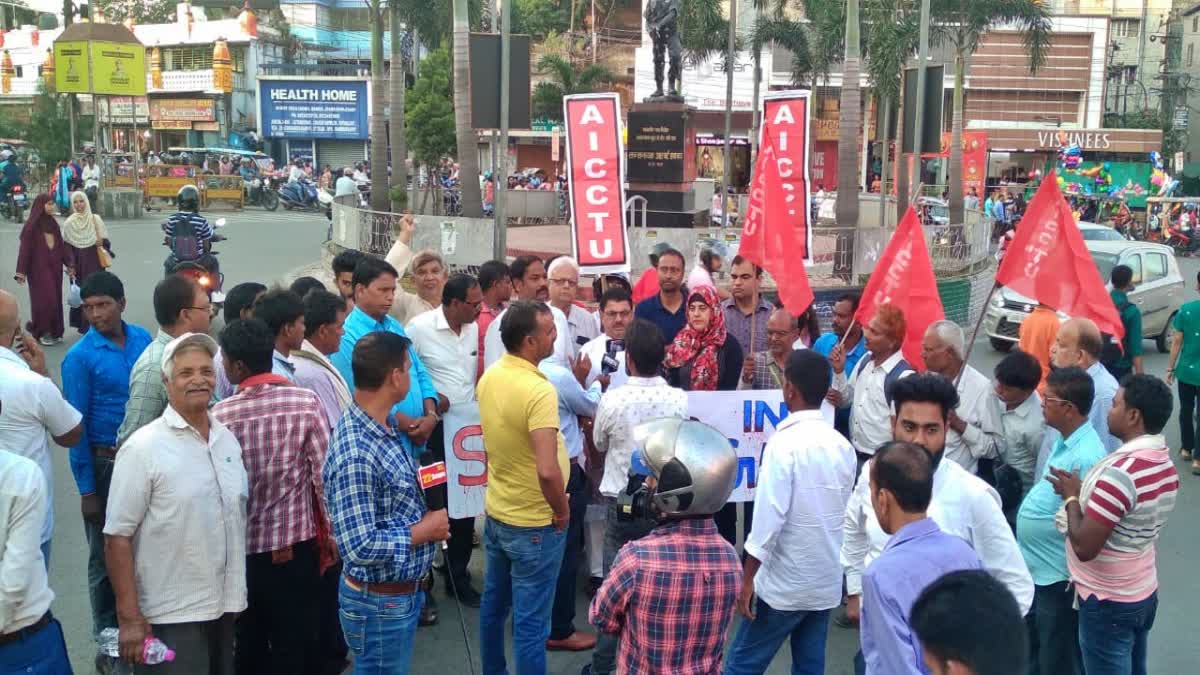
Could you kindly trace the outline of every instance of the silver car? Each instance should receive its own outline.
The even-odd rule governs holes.
[[[1107,282],[1114,267],[1120,263],[1132,268],[1134,289],[1129,295],[1130,301],[1142,311],[1143,339],[1154,339],[1157,349],[1164,354],[1169,350],[1167,339],[1172,319],[1182,303],[1185,292],[1185,285],[1171,248],[1164,245],[1146,242],[1098,240],[1091,239],[1085,242],[1103,279]],[[984,329],[993,348],[1000,351],[1008,351],[1019,339],[1020,325],[1037,305],[1036,301],[1002,287],[991,297],[984,321]],[[1060,312],[1060,319],[1068,318]]]

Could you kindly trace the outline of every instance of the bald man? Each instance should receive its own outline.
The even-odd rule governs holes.
[[[16,298],[8,292],[0,291],[0,402],[0,447],[32,460],[39,465],[46,480],[49,507],[41,531],[42,556],[48,569],[53,523],[53,475],[52,460],[46,438],[48,432],[56,443],[67,448],[78,443],[82,435],[82,415],[70,405],[47,375],[44,355],[38,344],[28,333],[21,330]]]
[[[943,320],[932,323],[927,329],[922,341],[922,358],[928,370],[941,375],[954,382],[959,396],[959,406],[949,412],[944,456],[960,465],[972,474],[978,474],[979,459],[994,458],[997,453],[997,443],[1001,433],[1001,422],[988,402],[992,389],[989,379],[964,361],[965,351],[965,338],[962,328],[953,322]]]
[[[1110,453],[1120,447],[1121,441],[1109,433],[1108,415],[1118,388],[1118,382],[1099,361],[1103,342],[1100,330],[1094,322],[1085,318],[1072,318],[1063,323],[1050,350],[1051,363],[1054,368],[1078,367],[1084,369],[1093,380],[1095,395],[1088,417],[1093,427]],[[1039,454],[1038,469],[1035,475],[1039,475],[1047,457],[1062,435],[1047,427]]]

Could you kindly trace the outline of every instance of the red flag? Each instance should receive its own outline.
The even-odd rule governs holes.
[[[910,207],[895,230],[886,249],[877,262],[864,291],[855,319],[862,326],[867,325],[882,304],[892,304],[902,310],[906,321],[907,331],[902,350],[905,358],[915,369],[924,370],[924,364],[921,355],[921,344],[925,331],[930,324],[945,317],[925,239],[925,235],[914,210]]]
[[[796,253],[805,250],[805,233],[803,228],[794,226],[788,217],[790,207],[779,171],[776,152],[769,135],[764,134],[750,188],[750,197],[738,252],[741,256],[757,265],[770,274],[776,284],[780,301],[794,315],[800,315],[812,304],[814,297],[802,262]]]
[[[1052,170],[1045,178],[1027,208],[996,274],[997,283],[1074,317],[1085,317],[1095,322],[1101,331],[1119,338],[1124,337],[1124,327],[1094,260],[1087,248],[1069,207],[1059,189],[1056,174]]]

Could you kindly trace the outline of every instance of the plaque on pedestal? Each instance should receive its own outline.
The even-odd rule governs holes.
[[[667,102],[633,104],[628,114],[627,180],[631,183],[643,182],[656,183],[691,183],[695,178],[695,133],[692,124],[695,110],[683,103]]]

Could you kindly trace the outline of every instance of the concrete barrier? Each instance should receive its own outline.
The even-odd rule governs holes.
[[[99,213],[104,220],[129,219],[141,218],[143,213],[143,195],[141,191],[128,188],[107,188],[99,192]]]

